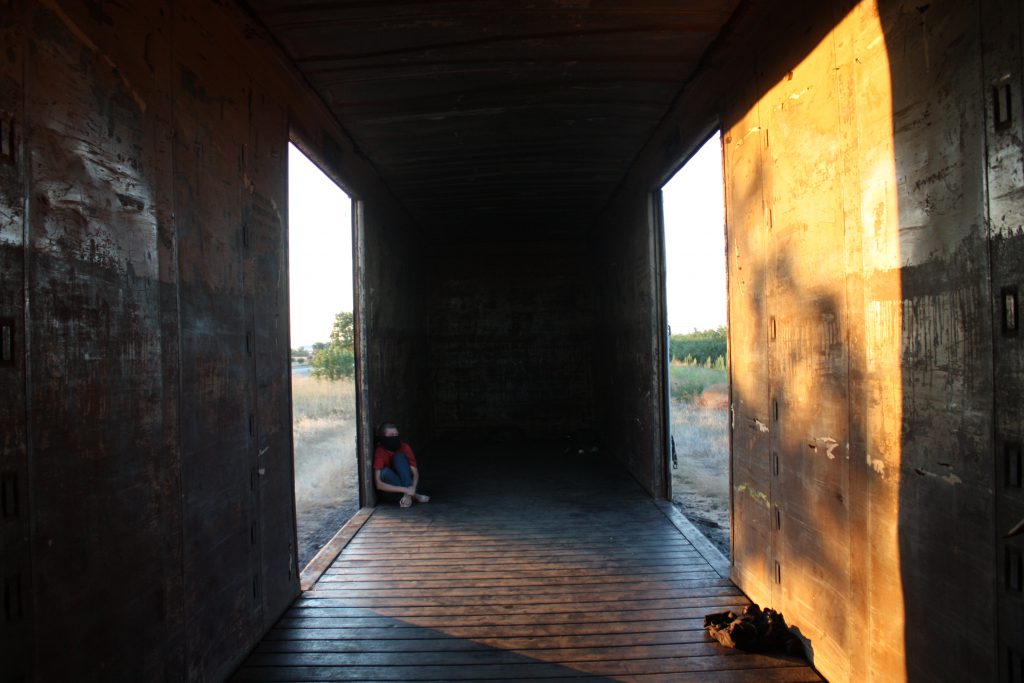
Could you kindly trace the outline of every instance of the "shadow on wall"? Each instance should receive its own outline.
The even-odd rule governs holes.
[[[812,642],[823,673],[835,680],[995,680],[998,675],[995,623],[1013,629],[997,568],[1005,550],[992,545],[1021,503],[992,495],[1001,490],[993,460],[993,423],[1019,439],[1019,419],[1000,416],[1021,398],[1020,353],[993,331],[991,273],[995,287],[1019,282],[1024,246],[1014,224],[990,239],[983,167],[990,187],[1005,181],[992,157],[1001,148],[987,121],[990,85],[977,74],[995,71],[992,45],[1011,44],[1010,64],[1020,69],[1020,42],[994,40],[995,32],[1020,30],[1020,8],[1006,3],[1007,17],[951,0],[921,4],[868,0],[841,17],[819,9],[804,16],[805,35],[737,104],[726,128],[734,427],[733,484],[737,581],[754,597],[782,609]],[[1007,352],[993,386],[993,352],[1003,342]],[[1021,159],[1019,137],[1006,156]]]
[[[1024,639],[1019,596],[1012,611],[997,570],[1004,557],[998,539],[1010,526],[1000,527],[998,503],[1003,491],[994,461],[993,420],[1008,409],[1017,413],[1022,388],[1019,348],[1007,347],[1006,357],[995,356],[1000,332],[993,327],[993,288],[1021,280],[1021,235],[998,240],[1000,221],[1020,227],[1020,121],[1013,130],[994,131],[991,122],[993,77],[1012,70],[1019,84],[1021,11],[1019,2],[958,3],[948,0],[918,6],[883,0],[878,4],[890,59],[894,148],[897,170],[901,301],[885,302],[901,320],[902,422],[899,498],[899,553],[905,613],[906,668],[908,680],[1006,680],[1007,642]],[[993,628],[1016,610],[1017,636]],[[1008,182],[1016,192],[1016,200],[1001,196]],[[1011,430],[1020,436],[1019,417],[1013,416]],[[1000,156],[1009,153],[1015,160],[1000,166]],[[993,405],[994,391],[1008,401]]]

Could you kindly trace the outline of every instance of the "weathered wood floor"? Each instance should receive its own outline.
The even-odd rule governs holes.
[[[518,466],[522,459],[511,456],[484,468],[462,460],[421,467],[433,502],[405,510],[380,506],[311,591],[301,596],[236,673],[235,680],[357,680],[361,681],[606,679],[629,681],[821,681],[804,662],[783,657],[744,654],[711,642],[702,629],[704,614],[745,605],[745,597],[713,568],[626,473],[611,465],[552,467],[535,460],[530,467]]]

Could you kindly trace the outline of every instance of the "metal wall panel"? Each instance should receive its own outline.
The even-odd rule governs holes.
[[[216,677],[228,675],[235,652],[246,650],[262,625],[262,578],[259,568],[258,486],[256,482],[255,335],[254,320],[245,289],[246,256],[242,214],[244,150],[249,140],[250,81],[243,66],[225,54],[202,3],[175,4],[174,123],[175,130],[174,179],[181,321],[182,405],[181,431],[183,516],[183,552],[188,676],[214,671]]]
[[[736,121],[723,135],[723,160],[727,225],[744,227],[729,231],[727,258],[729,290],[729,306],[732,449],[732,496],[731,535],[734,578],[753,599],[763,604],[772,604],[773,573],[771,483],[773,459],[769,437],[771,418],[766,340],[771,328],[765,300],[760,294],[766,286],[766,235],[767,212],[759,179],[766,142],[757,107],[727,116],[725,120]],[[752,83],[746,86],[751,93],[755,90],[756,72],[752,65],[747,74]]]
[[[256,450],[252,463],[255,467],[259,509],[260,559],[264,628],[269,628],[291,602],[296,590],[300,568],[295,565],[296,554],[291,413],[289,409],[291,373],[290,365],[287,266],[288,130],[286,110],[258,85],[253,88],[250,110],[250,139],[245,149],[245,176],[248,180],[243,198],[243,246],[246,260],[245,279],[247,301],[252,312],[254,343],[253,355]]]
[[[437,435],[502,434],[506,437],[561,438],[570,433],[593,430],[592,343],[596,302],[586,260],[575,242],[508,244],[500,247],[473,245],[433,249],[430,256],[431,280],[429,358],[431,373],[433,428]]]
[[[847,328],[844,278],[822,264],[834,261],[844,248],[842,139],[836,135],[840,106],[833,32],[762,96],[758,106],[766,143],[762,167],[762,191],[768,211],[764,298],[769,321],[767,348],[772,473],[770,479],[774,559],[774,603],[789,613],[801,614],[801,631],[814,645],[815,656],[838,670],[847,670],[849,557],[847,541],[849,534],[847,375]]]
[[[25,33],[22,14],[26,3],[6,0],[0,3],[0,42],[7,48],[7,59],[0,61],[0,397],[0,429],[3,435],[0,445],[0,588],[0,658],[12,679],[27,678],[31,660],[31,574],[29,505],[30,485],[25,389],[26,385],[24,252],[26,170],[24,140],[26,123],[23,100],[24,50]]]
[[[997,639],[995,656],[998,662],[1000,680],[1011,681],[1024,679],[1024,533],[1010,534],[1024,519],[1024,482],[1022,476],[1024,433],[1024,417],[1020,409],[1024,386],[1024,332],[1020,331],[1021,297],[1024,293],[1024,57],[1022,45],[1024,13],[1019,2],[992,0],[982,3],[984,76],[981,95],[987,100],[986,135],[986,169],[991,267],[992,324],[994,385],[994,434],[992,453],[995,501],[994,546]]]
[[[32,4],[30,55],[27,60],[26,94],[31,203],[29,241],[30,428],[32,435],[33,599],[38,608],[34,675],[42,679],[74,678],[82,671],[122,666],[147,679],[179,674],[175,644],[165,639],[181,616],[172,598],[180,589],[176,472],[175,411],[164,402],[174,391],[173,333],[168,340],[164,269],[174,253],[168,248],[165,197],[168,165],[166,120],[154,112],[166,112],[166,99],[155,85],[166,69],[166,35],[159,32],[159,9],[132,13],[130,31],[115,7],[89,12],[78,5]],[[109,43],[106,59],[97,59],[95,39]],[[136,652],[129,665],[124,662],[124,651]]]
[[[918,6],[866,2],[813,26],[813,15],[792,22],[793,35],[826,35],[802,51],[771,47],[762,53],[764,72],[779,75],[761,82],[753,99],[740,89],[730,100],[726,141],[730,258],[730,322],[734,388],[734,544],[737,582],[756,596],[770,593],[746,566],[769,559],[772,601],[808,638],[816,666],[831,680],[964,677],[994,675],[992,553],[988,546],[993,507],[989,432],[991,345],[980,331],[989,329],[986,241],[982,232],[984,206],[980,177],[983,143],[977,8],[952,2]],[[749,385],[763,378],[768,367],[770,471],[744,478],[766,449],[751,440],[741,414]],[[744,494],[761,486],[772,514],[772,543],[742,504]],[[762,278],[741,271],[741,247],[764,234]],[[764,158],[752,166],[737,145],[756,135],[765,137]],[[765,206],[764,228],[746,199],[760,196]],[[968,633],[956,623],[966,615],[976,624]]]
[[[991,464],[992,358],[989,258],[984,193],[984,90],[981,86],[981,46],[978,5],[949,0],[918,8],[910,3],[885,3],[880,7],[891,76],[894,157],[896,161],[902,322],[901,337],[902,428],[898,517],[900,565],[905,620],[904,643],[908,677],[992,680],[995,676],[993,615],[995,569],[992,555],[993,469]],[[969,630],[957,625],[966,618],[973,623]]]
[[[664,347],[663,338],[666,331],[659,323],[657,299],[662,287],[657,276],[658,244],[662,238],[652,202],[652,192],[630,187],[606,212],[592,250],[595,290],[599,304],[596,317],[595,354],[592,365],[595,391],[594,413],[597,418],[603,450],[624,463],[636,479],[654,496],[664,496],[666,454],[663,447],[664,417],[662,376],[665,358],[657,351]]]
[[[292,484],[286,268],[287,140],[292,125],[309,132],[333,163],[375,206],[374,231],[388,224],[395,238],[407,221],[353,145],[248,14],[231,4],[209,2],[126,4],[54,0],[30,3],[0,1],[0,140],[0,343],[0,383],[6,400],[0,410],[2,503],[4,674],[24,674],[43,680],[207,680],[224,678],[298,593]]]

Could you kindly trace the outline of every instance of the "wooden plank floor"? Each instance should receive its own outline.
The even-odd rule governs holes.
[[[552,467],[557,451],[545,459],[509,450],[485,466],[455,455],[421,467],[431,503],[404,510],[394,506],[380,506],[313,588],[302,595],[236,672],[235,681],[333,680],[344,681],[564,680],[576,678],[630,681],[820,681],[820,677],[802,661],[784,657],[749,654],[724,648],[708,638],[702,628],[705,613],[740,607],[748,602],[727,578],[723,578],[625,472],[610,464],[574,462]]]

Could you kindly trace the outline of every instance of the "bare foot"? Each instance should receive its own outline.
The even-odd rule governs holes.
[[[402,496],[399,502],[400,507],[405,508],[409,508],[412,504],[412,498],[408,493]]]
[[[422,494],[414,494],[413,497],[417,502],[421,503],[425,503],[429,502],[430,498],[429,496]]]

